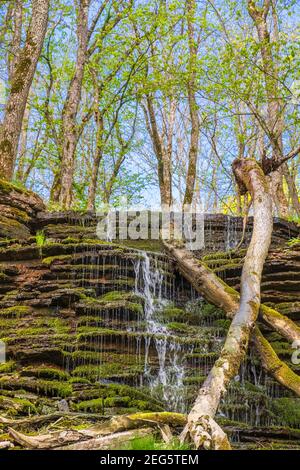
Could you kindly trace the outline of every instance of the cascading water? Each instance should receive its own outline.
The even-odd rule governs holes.
[[[134,267],[135,271],[135,292],[143,296],[144,300],[144,310],[146,326],[145,349],[145,368],[144,375],[152,391],[161,387],[163,398],[171,410],[183,411],[185,403],[184,396],[184,386],[183,381],[185,374],[184,356],[186,351],[184,351],[182,345],[171,336],[167,328],[159,319],[159,312],[168,304],[169,300],[163,296],[163,290],[164,276],[157,264],[153,267],[149,257],[146,252],[141,252],[141,257],[135,261]],[[152,374],[149,362],[149,352],[152,341],[154,343],[158,358],[158,365],[159,367],[157,376]]]

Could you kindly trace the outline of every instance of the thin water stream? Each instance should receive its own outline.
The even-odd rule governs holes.
[[[152,392],[156,389],[161,388],[163,398],[169,408],[174,410],[183,411],[185,405],[183,380],[185,376],[185,364],[184,357],[187,349],[169,333],[167,326],[161,322],[160,315],[162,309],[168,305],[169,301],[163,294],[164,275],[157,265],[157,259],[150,260],[149,255],[145,252],[141,252],[141,258],[135,261],[134,265],[135,273],[135,292],[144,297],[144,310],[146,325],[146,332],[149,336],[145,337],[145,377]],[[157,353],[158,361],[158,372],[153,374],[149,360],[149,349],[153,341]]]

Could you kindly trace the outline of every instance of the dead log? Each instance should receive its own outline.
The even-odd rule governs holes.
[[[96,435],[91,431],[86,430],[78,431],[66,430],[59,432],[55,432],[43,435],[34,436],[28,436],[17,431],[9,427],[8,431],[11,438],[16,442],[22,446],[28,449],[35,449],[39,450],[44,449],[50,449],[76,442],[86,440],[91,438]]]
[[[130,415],[122,415],[113,417],[107,422],[96,425],[90,428],[77,431],[67,430],[54,432],[36,436],[29,436],[19,432],[12,428],[8,429],[9,434],[15,442],[28,449],[52,449],[73,444],[80,441],[80,445],[84,445],[84,449],[89,447],[84,441],[92,439],[97,441],[96,445],[100,445],[97,439],[103,438],[108,436],[136,430],[147,426],[147,428],[156,428],[160,430],[164,439],[170,439],[172,435],[170,426],[174,428],[178,427],[183,428],[187,421],[185,415],[179,413],[165,412],[151,412],[147,413],[137,413]]]
[[[237,309],[240,298],[238,291],[231,287],[222,280],[210,269],[190,252],[182,246],[163,241],[164,246],[169,253],[177,262],[181,273],[206,300],[211,303],[224,310],[229,318],[232,318]],[[291,342],[296,340],[300,340],[300,327],[291,320],[274,309],[261,303],[260,308],[260,319],[275,331]]]
[[[0,441],[0,450],[4,450],[6,449],[13,448],[14,446],[12,442],[10,441]]]
[[[140,438],[154,434],[155,430],[152,428],[142,428],[128,431],[120,432],[111,434],[107,436],[90,439],[86,441],[81,442],[56,448],[56,450],[108,450],[119,449],[133,440],[137,438]]]
[[[263,336],[258,328],[256,326],[255,330],[255,334],[253,336],[253,341],[256,348],[260,356],[262,362],[262,366],[277,380],[277,382],[293,391],[300,397],[300,376],[298,375],[289,368],[287,364],[280,360],[273,349],[270,344]]]
[[[31,427],[38,427],[57,420],[57,419],[67,417],[65,418],[78,419],[86,419],[94,422],[107,420],[111,417],[102,415],[95,413],[87,413],[65,412],[56,412],[51,414],[50,414],[17,419],[11,419],[1,416],[0,417],[0,423],[14,428]]]
[[[150,412],[146,413],[142,412],[140,413],[136,413],[129,415],[121,415],[113,417],[106,423],[94,426],[91,430],[102,436],[114,433],[126,431],[139,428],[145,426],[149,427],[170,426],[173,428],[183,428],[186,424],[187,420],[186,416],[180,413],[170,412]]]
[[[234,312],[238,309],[239,293],[229,286],[214,273],[203,263],[190,252],[183,247],[175,246],[172,244],[164,241],[164,246],[173,258],[175,258],[181,273],[191,282],[193,286],[206,300],[220,308],[226,312],[228,318],[232,318]],[[257,351],[261,358],[262,365],[273,378],[300,396],[300,377],[294,373],[286,364],[284,368],[281,361],[267,340],[256,342],[256,329],[252,335],[255,345],[260,345]],[[291,342],[295,340],[300,340],[300,328],[291,320],[268,306],[260,305],[261,318],[271,327]],[[272,356],[272,360],[270,363],[266,358]],[[218,295],[214,296],[214,292],[218,292]],[[278,372],[280,368],[280,381]]]

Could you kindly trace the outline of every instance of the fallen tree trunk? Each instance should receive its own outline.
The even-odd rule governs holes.
[[[176,259],[181,273],[206,300],[220,308],[226,312],[228,318],[232,318],[238,307],[240,298],[238,291],[231,287],[222,280],[211,270],[203,263],[193,255],[194,254],[181,246],[173,244],[163,241],[164,246],[171,256]],[[263,304],[260,304],[260,317],[267,325],[280,334],[289,341],[292,342],[296,340],[300,340],[300,328],[291,320],[274,309]]]
[[[178,427],[183,428],[187,421],[186,416],[180,413],[164,412],[151,412],[147,413],[137,413],[130,415],[122,415],[110,418],[107,422],[97,425],[87,429],[57,431],[41,435],[31,436],[21,433],[11,428],[8,429],[9,434],[12,439],[23,447],[30,449],[55,449],[67,446],[68,449],[106,449],[108,444],[114,445],[123,441],[123,437],[129,436],[133,436],[143,428],[152,429],[153,434],[155,428],[160,431],[164,439],[170,438],[171,433],[169,426],[174,428]]]
[[[125,445],[128,445],[133,439],[140,438],[151,435],[155,432],[153,428],[142,428],[140,429],[136,429],[129,431],[120,432],[116,433],[106,436],[88,440],[83,442],[79,442],[77,443],[56,448],[56,450],[108,450],[119,449]]]
[[[82,419],[86,419],[92,421],[100,421],[107,420],[110,418],[107,416],[103,416],[99,414],[95,413],[87,413],[65,412],[56,412],[51,414],[36,416],[26,418],[12,419],[4,417],[0,415],[0,424],[3,424],[7,426],[20,428],[21,427],[36,427],[41,426],[61,418]]]
[[[267,340],[263,336],[258,328],[256,326],[255,330],[255,334],[253,336],[253,340],[255,347],[259,354],[262,362],[262,366],[282,385],[288,388],[300,396],[300,376],[295,373],[289,368],[287,364],[280,360],[271,346]]]
[[[44,449],[50,449],[76,442],[86,440],[91,438],[95,435],[91,432],[78,431],[66,430],[43,435],[34,436],[28,436],[17,431],[11,428],[10,427],[8,431],[11,438],[16,442],[22,446],[28,449],[35,449],[39,450]]]
[[[225,311],[228,318],[232,318],[235,312],[238,308],[239,295],[237,291],[230,287],[199,260],[194,257],[192,253],[183,247],[175,246],[164,241],[164,246],[172,257],[176,259],[179,268],[181,272],[192,284],[195,289],[208,301]],[[254,342],[256,346],[260,345],[257,351],[261,358],[262,364],[268,373],[276,380],[300,396],[300,377],[294,373],[286,364],[283,368],[282,363],[269,343],[264,338],[264,341]],[[261,319],[288,340],[292,342],[300,339],[300,329],[294,322],[268,306],[262,305],[260,307]],[[214,291],[219,293],[216,296],[212,295],[210,288],[213,282]],[[254,340],[259,329],[257,328],[253,333]],[[278,368],[280,371],[280,382],[279,380]],[[272,361],[266,359],[272,357]],[[274,318],[274,322],[270,321]]]
[[[196,448],[203,447],[209,449],[230,449],[230,445],[226,435],[214,420],[221,399],[230,381],[238,372],[247,350],[250,336],[259,312],[260,302],[260,286],[262,271],[269,248],[273,226],[272,209],[272,202],[265,176],[256,161],[251,159],[235,160],[233,167],[238,184],[242,192],[249,191],[253,200],[254,216],[254,223],[251,241],[246,254],[241,279],[241,293],[239,306],[234,316],[224,345],[219,358],[215,363],[199,392],[198,396],[188,416],[188,422],[182,435],[182,440],[189,436],[193,441]],[[217,279],[212,272],[209,278],[209,288],[206,296],[215,304],[215,297],[220,296]],[[224,296],[228,310],[234,312],[236,299],[230,295]],[[204,270],[200,268],[200,277],[205,275]]]

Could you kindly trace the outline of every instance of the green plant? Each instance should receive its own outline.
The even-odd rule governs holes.
[[[292,247],[296,245],[300,244],[300,238],[293,238],[289,240],[288,239],[287,245],[288,243],[288,246]]]
[[[167,444],[161,440],[159,440],[152,435],[150,436],[142,437],[138,437],[132,440],[121,449],[119,450],[190,450],[189,444],[181,444],[177,438],[172,439],[172,441]]]
[[[40,248],[45,245],[46,241],[46,237],[45,236],[44,231],[37,231],[35,237],[37,246]]]

